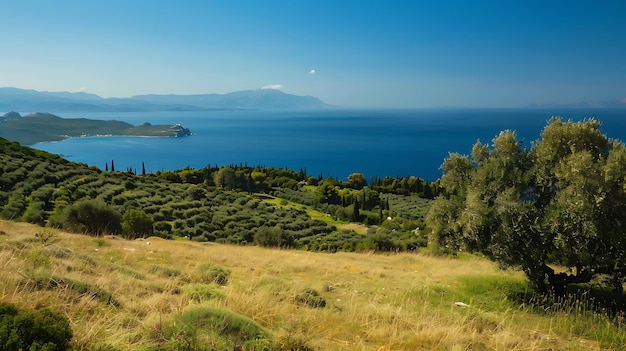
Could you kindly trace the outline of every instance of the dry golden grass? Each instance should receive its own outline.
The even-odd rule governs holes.
[[[598,321],[598,330],[575,331],[559,317],[533,313],[511,302],[502,288],[489,289],[490,282],[524,285],[522,273],[498,270],[490,261],[467,255],[457,259],[441,258],[418,254],[391,254],[387,255],[347,253],[328,254],[164,240],[156,238],[130,241],[110,237],[100,238],[57,232],[45,244],[34,235],[43,228],[21,223],[0,220],[0,301],[14,303],[23,308],[50,307],[67,315],[75,334],[73,345],[78,349],[93,349],[104,344],[122,350],[143,350],[156,346],[151,331],[162,322],[171,320],[188,308],[202,306],[224,308],[249,317],[271,332],[275,340],[297,339],[316,350],[585,350],[620,349],[621,344],[589,336],[607,332],[623,335]],[[194,272],[207,263],[231,270],[228,284],[215,288],[220,298],[195,297],[180,291],[199,282]],[[23,283],[33,276],[54,276],[81,282],[110,293],[118,305],[107,303],[101,298],[65,287],[50,290],[38,289]],[[294,303],[294,297],[305,289],[316,289],[327,302],[326,308],[311,308]],[[467,289],[468,281],[478,281],[478,288]],[[471,305],[465,308],[454,306],[457,300]],[[479,284],[483,279],[486,291]]]

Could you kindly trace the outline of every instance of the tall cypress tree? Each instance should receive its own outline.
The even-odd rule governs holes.
[[[353,220],[353,222],[359,222],[360,218],[359,202],[358,201],[357,197],[355,197],[354,200]]]

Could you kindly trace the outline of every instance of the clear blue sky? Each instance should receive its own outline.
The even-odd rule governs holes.
[[[72,0],[0,0],[0,86],[52,91],[85,91],[107,97],[125,97],[147,93],[174,94],[219,93],[275,86],[288,93],[315,96],[331,104],[358,107],[430,107],[453,106],[485,107],[524,106],[534,103],[565,103],[626,98],[626,2],[621,0],[607,1],[508,1],[434,1],[248,0],[197,0]]]

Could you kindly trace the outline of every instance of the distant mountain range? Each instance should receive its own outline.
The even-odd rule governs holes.
[[[533,104],[529,107],[538,108],[555,108],[553,107],[562,108],[626,108],[626,98],[620,98],[618,99],[607,100],[601,101],[582,101],[575,103],[556,104],[552,103],[540,104]]]
[[[271,89],[246,90],[223,94],[177,95],[140,95],[127,98],[103,98],[97,95],[83,92],[45,92],[6,87],[8,88],[0,88],[0,111],[14,111],[35,112],[39,111],[54,112],[125,112],[148,111],[185,111],[223,109],[314,109],[331,107],[319,99],[311,96],[299,96],[285,93],[279,90]]]

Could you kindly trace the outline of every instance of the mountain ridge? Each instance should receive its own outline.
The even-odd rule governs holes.
[[[530,104],[529,107],[534,108],[626,108],[626,98],[614,98],[614,99],[594,101],[582,101],[570,103],[540,103]]]
[[[9,87],[0,87],[0,111],[39,111],[62,112],[129,112],[152,111],[184,111],[226,109],[310,109],[327,108],[331,106],[312,96],[301,96],[285,93],[279,90],[271,89],[244,90],[223,94],[196,94],[190,95],[168,94],[155,94],[137,95],[127,98],[104,98],[94,94],[83,92],[51,92]]]

